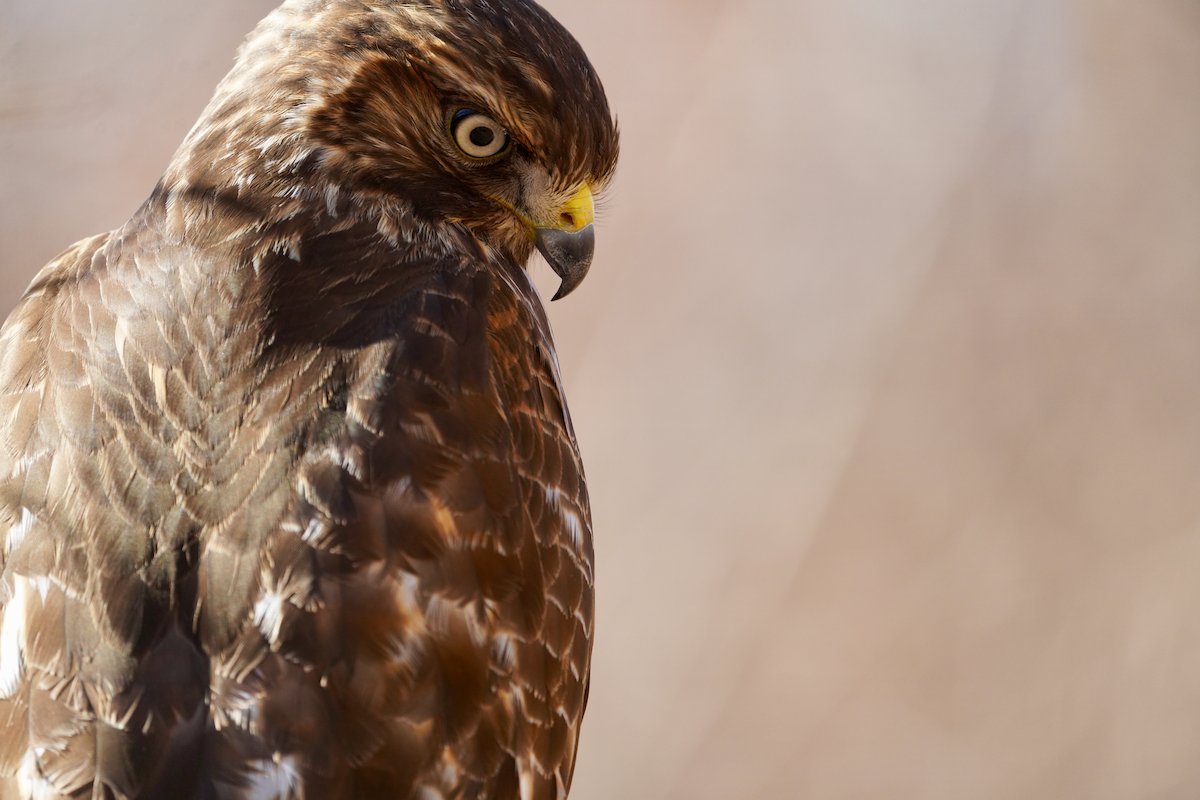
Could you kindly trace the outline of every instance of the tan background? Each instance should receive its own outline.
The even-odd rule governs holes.
[[[600,618],[594,684],[573,800],[767,798],[1195,798],[1200,796],[1200,0],[546,0],[589,49],[624,129],[622,170],[602,218],[598,262],[583,289],[551,310],[595,502]],[[0,305],[8,309],[38,266],[76,239],[120,224],[145,196],[268,0],[0,0]]]

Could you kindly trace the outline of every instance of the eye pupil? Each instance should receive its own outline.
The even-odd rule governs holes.
[[[493,130],[487,127],[480,126],[475,128],[470,132],[469,137],[472,144],[480,147],[484,147],[492,143],[495,138],[495,134]]]

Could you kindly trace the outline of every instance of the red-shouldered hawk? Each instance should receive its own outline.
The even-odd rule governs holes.
[[[576,40],[530,0],[289,0],[256,29],[146,204],[121,229],[81,241],[41,271],[0,335],[0,798],[563,798],[569,789],[588,686],[593,624],[593,557],[589,502],[546,316],[524,267],[536,246],[562,278],[561,297],[580,283],[593,256],[593,196],[614,174],[619,138],[601,84]]]

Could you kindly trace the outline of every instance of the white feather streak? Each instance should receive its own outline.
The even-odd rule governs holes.
[[[252,765],[254,770],[249,777],[249,782],[244,797],[248,800],[286,800],[297,796],[297,790],[300,786],[301,776],[294,756],[279,757],[277,753],[275,760],[262,759]]]
[[[12,598],[4,610],[3,618],[0,622],[0,699],[7,699],[13,696],[20,684],[24,673],[23,651],[26,645],[27,605],[28,592],[26,588],[27,581],[24,577],[15,576]]]
[[[42,748],[31,748],[25,753],[17,773],[17,778],[19,797],[23,800],[58,800],[61,796],[44,774],[36,751]]]
[[[267,640],[273,644],[279,639],[283,613],[283,599],[280,595],[268,591],[257,601],[254,607],[254,622]]]
[[[50,585],[50,579],[46,576],[37,576],[29,579],[30,585],[37,590],[43,605],[45,604]]]
[[[570,507],[570,500],[559,488],[549,486],[544,488],[545,497],[548,504],[555,509],[563,523],[569,536],[572,546],[577,554],[581,551],[583,542],[581,517]]]
[[[560,513],[570,538],[572,546],[577,554],[582,549],[582,527],[580,518],[576,513],[566,508],[561,508]]]
[[[18,524],[14,526],[10,529],[6,543],[6,554],[8,555],[23,542],[31,527],[34,519],[33,514],[26,508],[22,506],[21,513],[21,519]]]

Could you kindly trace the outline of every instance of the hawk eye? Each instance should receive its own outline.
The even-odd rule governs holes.
[[[454,114],[450,123],[450,131],[456,145],[465,155],[474,159],[485,159],[495,157],[505,152],[509,145],[508,134],[500,124],[487,115],[468,109],[462,109]]]

